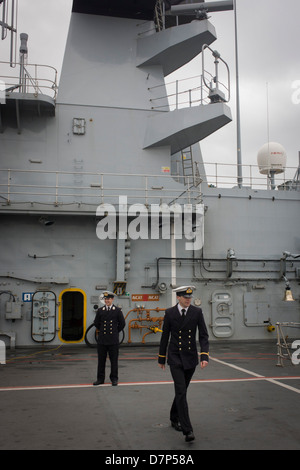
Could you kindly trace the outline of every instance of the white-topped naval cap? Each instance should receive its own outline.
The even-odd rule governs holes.
[[[109,291],[104,291],[102,295],[103,295],[104,298],[114,297],[115,295],[113,292]]]
[[[186,298],[191,298],[193,295],[193,289],[195,289],[195,286],[182,286],[172,290],[175,292],[177,296],[182,296]]]
[[[114,298],[115,296],[115,294],[113,292],[109,291],[103,291],[103,292],[99,297],[99,301],[104,304],[105,299],[108,298]]]

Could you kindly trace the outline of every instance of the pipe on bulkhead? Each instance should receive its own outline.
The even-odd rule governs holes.
[[[154,309],[136,308],[129,311],[126,316],[125,321],[131,312],[137,312],[137,318],[130,319],[128,326],[128,343],[131,343],[131,329],[137,329],[141,330],[145,328],[149,329],[149,325],[142,325],[141,322],[147,322],[158,323],[158,325],[153,325],[154,328],[158,328],[158,330],[161,330],[162,324],[165,317],[151,317],[149,312],[153,311],[158,312],[165,311],[165,309],[158,307]],[[150,334],[156,333],[155,331],[151,331],[144,334],[141,342],[144,343],[145,337]],[[143,317],[142,312],[146,312],[146,317]]]

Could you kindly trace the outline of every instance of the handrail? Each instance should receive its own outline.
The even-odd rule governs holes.
[[[192,176],[186,177],[187,185],[179,184],[184,182],[184,176],[167,174],[154,175],[140,174],[125,174],[90,172],[62,171],[29,170],[21,169],[0,169],[0,199],[5,206],[14,203],[32,202],[58,205],[71,204],[89,204],[116,203],[121,194],[126,196],[130,202],[138,202],[147,205],[154,203],[163,203],[170,204],[174,202],[181,204],[199,202],[202,196],[203,183],[212,188],[236,188],[236,165],[223,163],[204,163],[207,173],[206,175],[201,175],[201,183],[196,187]],[[266,176],[259,173],[259,167],[254,165],[243,165],[244,180],[244,187],[252,189],[272,189],[270,182]],[[294,167],[286,167],[284,173],[276,176],[276,191],[300,190],[300,186],[293,183]],[[74,183],[74,177],[80,176],[80,183]]]
[[[117,203],[118,198],[123,194],[130,200],[147,205],[151,203],[167,204],[175,200],[178,203],[189,203],[200,198],[200,188],[193,185],[193,177],[187,178],[187,184],[184,188],[176,183],[171,175],[167,174],[156,175],[134,174],[124,174],[89,172],[62,171],[25,170],[6,169],[0,169],[0,197],[7,205],[17,202],[41,202],[53,204],[57,206],[70,203],[83,204],[90,204]],[[74,176],[82,177],[82,183],[74,184]],[[176,178],[183,182],[183,175]],[[33,201],[33,197],[38,199]]]
[[[150,103],[152,104],[151,109],[155,110],[164,108],[168,111],[174,109],[178,109],[182,107],[191,107],[197,105],[209,104],[208,93],[205,88],[202,75],[195,76],[157,85],[154,87],[148,88],[149,91],[160,88],[165,91],[166,88],[167,93],[160,96],[150,98]],[[166,100],[166,103],[160,104],[161,100]],[[185,83],[189,81],[190,85]]]
[[[207,105],[211,103],[210,95],[213,89],[207,85],[207,80],[204,75],[210,75],[212,82],[215,78],[211,73],[206,70],[203,70],[203,74],[191,77],[184,78],[148,88],[149,91],[156,90],[160,88],[164,91],[166,90],[168,94],[163,94],[160,96],[150,97],[151,109],[155,110],[163,108],[166,108],[166,111],[183,107],[190,107],[198,105]],[[217,86],[222,87],[227,94],[227,98],[224,98],[225,103],[230,101],[230,91],[229,82],[227,86],[218,80]],[[229,75],[229,70],[227,64],[223,61],[226,65],[227,72]],[[160,104],[163,99],[166,103]],[[219,60],[223,60],[220,57]],[[228,74],[228,80],[230,79]]]
[[[260,173],[258,165],[240,165],[228,163],[208,163],[204,163],[206,171],[206,178],[203,179],[203,183],[207,183],[211,187],[219,188],[223,187],[228,188],[236,187],[236,176],[238,167],[243,168],[243,186],[252,189],[271,189],[271,181],[269,177]],[[280,174],[276,174],[276,190],[290,191],[292,189],[300,189],[299,184],[296,184],[293,177],[296,167],[285,167],[284,171]]]
[[[56,101],[58,86],[57,82],[58,72],[54,67],[48,65],[34,64],[27,64],[24,66],[24,81],[20,79],[20,74],[14,75],[1,73],[0,79],[5,85],[5,92],[17,92],[34,93],[35,95],[42,94],[48,95]],[[9,66],[9,62],[0,61],[0,65]],[[22,66],[21,62],[14,65]],[[11,71],[11,67],[6,69]]]

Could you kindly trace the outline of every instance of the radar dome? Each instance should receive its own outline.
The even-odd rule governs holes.
[[[259,168],[260,174],[267,174],[271,173],[275,174],[284,172],[287,158],[285,149],[281,144],[274,142],[269,142],[262,146],[257,155],[257,161]]]

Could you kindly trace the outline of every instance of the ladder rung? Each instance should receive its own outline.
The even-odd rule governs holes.
[[[192,179],[195,177],[194,172],[194,168],[192,154],[191,148],[181,152],[182,158],[182,166],[184,179],[184,183],[187,184]]]

